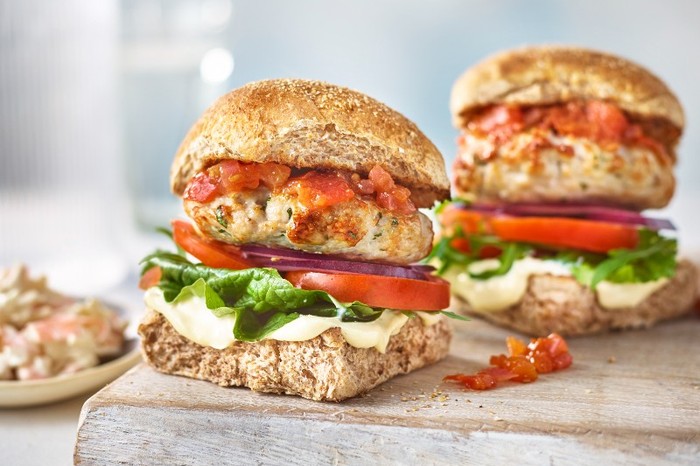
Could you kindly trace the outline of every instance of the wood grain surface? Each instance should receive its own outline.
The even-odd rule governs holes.
[[[505,337],[513,333],[478,321],[457,324],[451,356],[437,365],[389,381],[365,396],[340,403],[321,403],[290,396],[260,394],[244,389],[226,389],[204,382],[160,374],[141,364],[88,400],[82,409],[75,452],[76,464],[442,464],[700,464],[700,319],[692,317],[644,331],[631,331],[570,340],[574,364],[569,370],[544,375],[533,384],[511,384],[488,392],[467,391],[441,380],[446,373],[475,371],[485,366],[491,354],[505,352]]]

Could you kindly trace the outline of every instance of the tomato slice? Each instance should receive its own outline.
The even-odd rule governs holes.
[[[504,240],[533,243],[564,248],[570,248],[594,252],[605,253],[614,249],[632,249],[637,246],[639,238],[637,227],[606,222],[560,217],[530,217],[494,216],[463,209],[447,209],[440,218],[448,234],[460,226],[465,233],[478,234],[482,233],[495,235]]]
[[[460,227],[464,233],[478,234],[481,233],[492,233],[488,228],[487,217],[478,212],[452,206],[447,206],[440,215],[439,219],[446,235],[450,235],[454,233],[457,227]]]
[[[529,217],[494,217],[490,222],[493,232],[503,240],[532,242],[555,246],[605,253],[611,250],[620,248],[631,249],[636,248],[638,241],[638,232],[636,228],[630,226],[604,222],[565,218]]]
[[[181,220],[173,220],[172,224],[173,230],[173,238],[176,244],[206,265],[215,268],[224,268],[236,270],[244,269],[254,267],[254,265],[246,261],[241,257],[239,249],[237,247],[220,242],[206,239],[197,234],[193,226],[188,222]]]
[[[140,289],[145,291],[147,289],[157,285],[161,281],[162,275],[162,270],[159,266],[155,266],[146,271],[141,277],[138,285]]]
[[[433,276],[428,280],[420,280],[372,275],[341,273],[330,273],[294,271],[286,273],[286,279],[299,288],[310,290],[321,290],[330,294],[335,298],[343,302],[359,301],[370,306],[401,310],[438,311],[447,308],[450,302],[449,282]]]

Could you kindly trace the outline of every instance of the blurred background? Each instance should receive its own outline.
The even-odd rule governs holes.
[[[639,0],[535,1],[444,0],[432,2],[401,0],[320,1],[166,0],[0,0],[0,266],[22,261],[51,276],[53,286],[78,294],[132,293],[136,300],[137,261],[161,240],[152,231],[180,212],[179,203],[167,190],[170,161],[187,129],[216,97],[251,80],[278,77],[299,77],[325,80],[361,90],[407,115],[436,143],[451,166],[456,132],[451,126],[447,105],[451,84],[463,70],[492,52],[525,44],[560,43],[588,46],[623,55],[653,70],[675,90],[686,108],[688,125],[681,145],[677,196],[665,213],[680,226],[682,247],[689,251],[700,250],[700,156],[700,26],[700,2]]]

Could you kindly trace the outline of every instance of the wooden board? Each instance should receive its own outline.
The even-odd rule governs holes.
[[[654,329],[572,339],[570,345],[575,364],[566,371],[542,376],[535,384],[516,384],[486,392],[466,391],[440,380],[444,375],[459,371],[473,372],[483,367],[491,354],[505,352],[504,338],[512,333],[477,321],[458,323],[451,356],[437,365],[389,381],[366,396],[341,403],[321,403],[288,396],[258,394],[245,389],[226,389],[204,382],[159,374],[144,366],[138,366],[86,402],[82,410],[75,452],[77,464],[395,464],[700,464],[700,319],[695,317],[662,325]]]

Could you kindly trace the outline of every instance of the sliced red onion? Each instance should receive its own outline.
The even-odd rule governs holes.
[[[559,217],[580,218],[590,220],[644,226],[654,230],[660,230],[664,229],[675,230],[675,226],[670,220],[646,217],[636,212],[612,207],[583,204],[547,204],[525,203],[516,203],[512,204],[475,204],[471,205],[455,204],[461,208],[482,212],[518,216],[536,216]]]
[[[245,245],[240,248],[245,258],[260,267],[271,267],[281,271],[288,271],[305,270],[317,272],[338,272],[387,276],[420,280],[427,280],[426,275],[435,270],[433,266],[423,265],[417,265],[405,266],[349,260],[333,255],[317,254],[288,249],[276,248],[271,248],[255,245]]]

